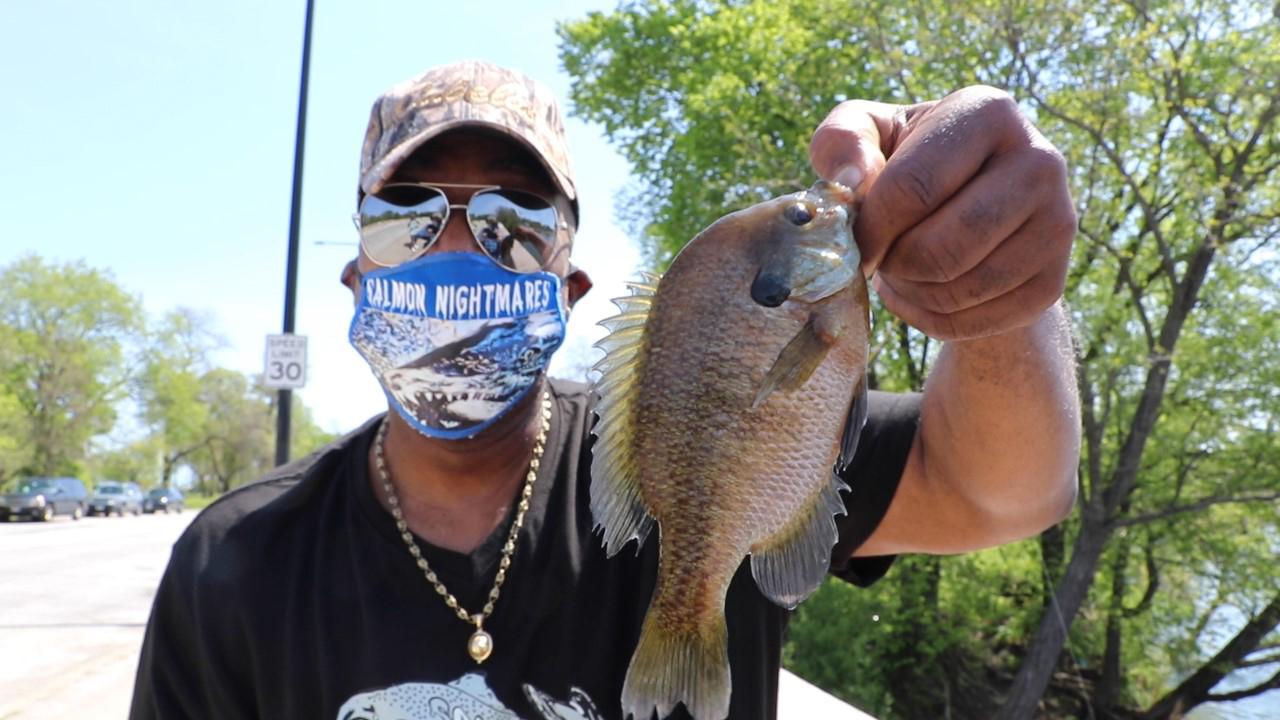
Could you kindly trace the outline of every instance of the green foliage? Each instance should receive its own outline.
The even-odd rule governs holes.
[[[147,328],[138,300],[117,285],[107,274],[78,262],[55,266],[31,255],[0,269],[0,457],[0,489],[27,475],[77,475],[90,482],[102,479],[130,480],[147,487],[169,483],[178,467],[188,466],[202,485],[222,491],[249,481],[272,468],[274,457],[274,396],[241,373],[214,367],[211,354],[222,344],[209,318],[192,309],[178,308]],[[333,439],[316,426],[305,405],[294,395],[292,448],[296,458]],[[136,413],[142,436],[112,445],[109,436],[121,416]]]
[[[783,664],[791,671],[861,709],[878,717],[888,717],[893,707],[893,698],[889,691],[890,665],[884,661],[894,662],[896,641],[888,624],[902,596],[885,590],[891,584],[886,581],[868,590],[861,590],[839,580],[829,579],[813,596],[798,607],[792,620],[787,643],[783,650]]]
[[[5,385],[0,385],[0,490],[5,489],[11,479],[15,478],[30,465],[32,457],[31,447],[26,441],[30,434],[29,421],[16,395]],[[5,351],[0,344],[0,354]]]
[[[724,213],[810,184],[812,175],[802,151],[814,126],[830,106],[853,94],[884,95],[885,86],[871,75],[838,71],[859,66],[856,45],[829,43],[832,25],[826,10],[837,3],[761,2],[725,3],[679,0],[667,3],[626,3],[609,16],[593,12],[586,20],[561,26],[563,65],[577,80],[570,95],[575,113],[599,123],[629,161],[642,184],[630,192],[623,212],[657,264],[665,262],[696,232]],[[848,25],[856,35],[858,24]]]
[[[199,402],[207,409],[202,446],[192,456],[189,463],[197,476],[202,492],[222,493],[260,477],[274,467],[275,451],[275,403],[277,394],[254,382],[242,374],[224,369],[213,369],[200,378]],[[314,423],[309,411],[295,392],[292,396],[291,435],[291,458],[297,459],[334,439],[332,434],[324,432]]]
[[[162,474],[161,448],[157,436],[153,435],[118,447],[97,450],[90,455],[89,466],[89,478],[95,482],[105,479],[138,483],[141,487],[146,488],[156,485]]]
[[[1065,525],[1062,545],[1094,580],[1077,588],[1083,603],[1045,621],[1071,627],[1059,667],[1070,677],[1061,714],[1082,696],[1123,707],[1147,707],[1176,678],[1203,664],[1217,647],[1203,640],[1215,611],[1227,606],[1255,609],[1280,590],[1274,558],[1280,543],[1276,498],[1280,491],[1280,445],[1274,442],[1280,410],[1280,181],[1280,87],[1280,24],[1269,1],[1051,3],[1046,0],[933,1],[671,0],[631,3],[560,26],[562,63],[575,80],[570,96],[575,114],[600,124],[636,172],[637,182],[618,199],[618,211],[659,268],[700,229],[727,212],[811,183],[806,151],[809,134],[829,109],[848,97],[907,103],[933,99],[971,83],[1007,88],[1067,158],[1080,224],[1066,296],[1079,337],[1086,445],[1082,455],[1082,514]],[[864,591],[830,583],[798,610],[785,658],[797,672],[885,717],[992,716],[957,690],[971,679],[996,697],[1041,634],[1044,590],[1064,574],[1029,542],[929,565],[904,562],[878,586]],[[873,386],[919,390],[937,346],[876,309]],[[1072,545],[1100,536],[1105,540],[1101,556],[1073,555]],[[1120,687],[1108,687],[1107,671],[1118,672]]]
[[[336,440],[339,435],[322,430],[316,423],[309,408],[305,405],[297,393],[293,393],[292,398],[290,447],[290,457],[295,460],[303,457]]]
[[[19,259],[0,272],[0,360],[0,420],[22,433],[20,442],[29,449],[24,465],[27,472],[43,475],[78,474],[89,438],[110,429],[115,420],[115,403],[125,396],[127,376],[126,347],[140,327],[139,303],[106,274],[77,262],[51,266],[33,255]],[[12,449],[6,455],[22,455]]]
[[[195,464],[202,489],[225,492],[264,473],[272,467],[274,455],[274,417],[269,401],[242,374],[218,368],[206,374],[201,381],[200,402],[209,409],[208,424],[205,434],[208,441],[198,454]]]
[[[201,510],[216,501],[222,495],[218,494],[189,493],[184,496],[184,503],[187,510]]]
[[[136,380],[137,393],[142,409],[142,419],[152,430],[161,455],[161,484],[166,486],[176,465],[206,444],[210,405],[202,395],[202,375],[209,371],[211,354],[222,342],[211,329],[211,321],[190,309],[180,308],[166,314],[149,335],[142,368]]]

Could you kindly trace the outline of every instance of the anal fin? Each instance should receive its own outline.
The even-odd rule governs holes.
[[[839,493],[849,488],[839,477],[833,474],[829,483],[825,484],[793,521],[779,532],[752,550],[751,557],[752,573],[757,585],[766,597],[781,606],[792,609],[816,590],[823,580],[830,566],[831,551],[837,540],[837,531],[834,516],[845,512]]]

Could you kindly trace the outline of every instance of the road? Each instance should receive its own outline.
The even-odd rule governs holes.
[[[0,525],[0,720],[123,719],[127,715],[139,650],[154,593],[173,543],[196,513],[189,511],[179,515],[71,519],[61,515],[50,523],[17,522]],[[780,720],[873,720],[785,670],[780,680]]]
[[[138,654],[152,598],[173,543],[196,513],[189,511],[181,514],[86,518],[77,522],[63,515],[48,523],[16,522],[0,524],[0,720],[124,718],[127,714]]]

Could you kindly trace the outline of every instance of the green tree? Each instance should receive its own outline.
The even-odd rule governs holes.
[[[292,397],[290,448],[290,457],[296,460],[304,457],[336,439],[338,435],[324,430],[316,423],[312,414],[296,391]],[[273,409],[278,394],[264,387],[260,387],[260,392],[267,394],[271,398]]]
[[[201,395],[201,377],[210,370],[212,352],[224,343],[213,330],[211,319],[189,308],[179,308],[165,314],[157,327],[148,334],[141,370],[135,381],[143,420],[155,435],[154,445],[159,448],[161,463],[160,484],[167,486],[176,467],[208,442],[207,429],[211,407]]]
[[[1280,147],[1280,28],[1262,3],[1218,2],[1103,3],[1058,11],[1060,22],[1043,22],[1050,4],[1020,3],[992,24],[1014,69],[1016,86],[1075,167],[1081,243],[1069,291],[1081,336],[1081,379],[1085,438],[1080,525],[1051,612],[1045,612],[1001,717],[1022,718],[1033,710],[1060,658],[1067,623],[1084,608],[1092,579],[1103,570],[1109,548],[1114,561],[1102,682],[1095,700],[1105,708],[1122,701],[1124,600],[1131,560],[1144,557],[1148,579],[1154,582],[1164,547],[1175,548],[1180,538],[1218,528],[1234,514],[1218,506],[1260,504],[1272,518],[1280,489],[1275,443],[1269,442],[1280,400],[1269,384],[1276,380],[1277,273],[1266,257],[1280,234],[1280,184],[1276,172]],[[1273,564],[1260,587],[1238,584],[1226,599],[1246,607],[1280,590]],[[1234,544],[1269,544],[1262,534],[1234,536]]]
[[[205,492],[223,493],[264,475],[274,467],[275,433],[275,402],[278,394],[240,373],[224,369],[213,369],[200,378],[200,400],[208,409],[203,443],[190,462]],[[319,428],[296,392],[292,397],[291,457],[300,458],[334,439],[334,435]]]
[[[137,483],[144,488],[155,485],[161,476],[161,452],[154,435],[119,446],[92,453],[88,463],[93,480],[106,479]]]
[[[114,282],[108,274],[80,263],[50,264],[35,256],[26,256],[0,270],[0,390],[0,419],[20,433],[17,454],[26,471],[42,475],[75,474],[86,456],[89,438],[110,430],[116,418],[115,403],[126,395],[128,372],[126,349],[140,328],[138,301]],[[22,417],[11,412],[15,404]]]
[[[30,465],[32,455],[31,448],[25,441],[30,435],[26,414],[22,408],[16,395],[5,385],[0,385],[0,491],[6,487],[10,479],[14,478]],[[0,359],[0,367],[5,362]]]
[[[872,590],[880,605],[877,671],[847,690],[861,703],[904,717],[991,717],[991,709],[953,691],[973,680],[971,658],[987,669],[991,692],[1009,691],[1003,717],[1028,718],[1040,702],[1042,711],[1063,716],[1084,703],[1101,715],[1148,707],[1158,717],[1172,677],[1197,678],[1179,698],[1183,710],[1212,697],[1205,674],[1277,659],[1257,650],[1277,643],[1268,603],[1280,589],[1275,567],[1280,461],[1272,438],[1280,412],[1277,241],[1280,230],[1280,134],[1280,20],[1269,3],[1213,1],[1062,3],[993,0],[848,3],[792,0],[674,0],[632,3],[561,26],[563,66],[574,76],[573,111],[603,127],[634,167],[639,183],[621,196],[619,210],[659,265],[716,217],[767,197],[803,187],[813,179],[805,153],[810,132],[834,103],[852,97],[916,103],[978,81],[1007,88],[1068,158],[1081,226],[1067,296],[1078,332],[1085,443],[1081,467],[1081,513],[1033,542],[962,558],[912,560],[883,586],[917,600],[892,599]],[[873,382],[890,389],[918,388],[936,347],[877,311]],[[788,657],[820,675],[837,649],[803,648],[840,621],[822,608],[851,605],[819,596],[799,612]],[[1226,605],[1244,609],[1249,619],[1226,657],[1202,642],[1211,619]],[[1055,670],[1070,679],[1043,697]]]
[[[268,401],[243,374],[225,369],[213,369],[201,378],[200,400],[209,410],[204,443],[191,464],[206,492],[224,493],[267,472],[271,467],[274,431],[272,410]]]

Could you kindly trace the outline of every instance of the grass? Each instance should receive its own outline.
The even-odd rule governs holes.
[[[189,494],[185,496],[185,505],[187,509],[196,510],[201,510],[219,498],[221,495],[205,495]]]

